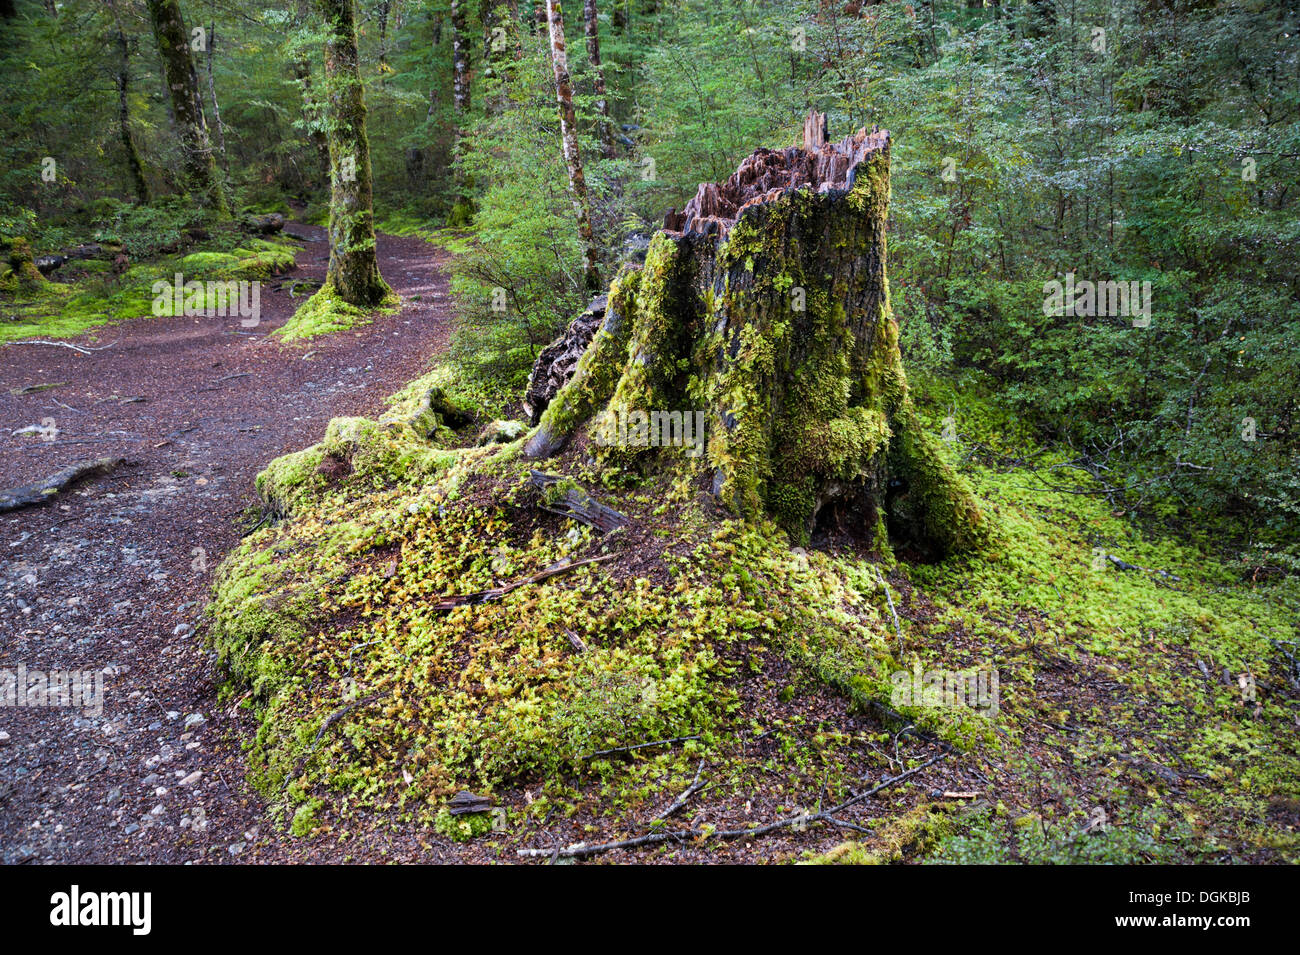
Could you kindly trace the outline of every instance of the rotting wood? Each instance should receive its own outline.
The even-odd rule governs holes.
[[[69,487],[83,480],[104,475],[125,463],[125,459],[108,457],[73,465],[34,483],[0,492],[0,513],[6,513],[30,506],[48,503]]]
[[[566,489],[563,494],[538,505],[545,511],[576,520],[594,528],[603,534],[627,525],[630,521],[626,515],[602,503],[577,486]],[[547,474],[533,470],[530,474],[530,484],[545,492],[564,478],[558,475]]]

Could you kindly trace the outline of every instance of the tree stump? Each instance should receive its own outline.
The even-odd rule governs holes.
[[[570,378],[547,407],[524,450],[532,458],[550,457],[579,435],[593,440],[597,460],[608,466],[643,467],[657,460],[695,471],[702,485],[732,512],[750,518],[768,512],[801,544],[830,516],[887,549],[892,538],[931,560],[979,544],[988,525],[969,487],[944,460],[938,444],[921,428],[908,392],[886,280],[886,225],[889,197],[889,133],[864,130],[830,143],[825,116],[814,112],[805,121],[803,144],[780,150],[757,149],[724,184],[703,184],[683,211],[670,210],[641,267],[625,268],[610,288],[607,314]],[[703,449],[672,440],[674,424],[702,411],[708,437]]]

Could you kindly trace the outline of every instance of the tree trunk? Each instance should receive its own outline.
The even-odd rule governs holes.
[[[363,308],[374,307],[389,299],[392,293],[379,272],[373,218],[371,170],[363,87],[358,60],[355,0],[316,0],[317,7],[326,19],[328,33],[325,45],[325,72],[327,123],[331,170],[331,198],[329,230],[331,249],[327,283],[346,303]]]
[[[465,17],[465,0],[451,0],[451,15],[453,58],[453,104],[456,112],[458,127],[464,125],[470,105],[469,40]]]
[[[221,120],[219,103],[215,84],[214,63],[216,36],[216,25],[213,19],[206,39],[207,45],[206,66],[211,106],[218,150],[222,159],[222,166],[228,170],[228,164],[226,146],[224,135],[224,128]]]
[[[330,159],[328,138],[322,125],[322,105],[315,96],[313,88],[311,64],[299,47],[295,46],[290,65],[300,91],[303,116],[306,126],[306,133],[319,158],[319,168],[322,175],[328,177],[330,170]],[[300,30],[309,17],[309,0],[297,0],[294,30]]]
[[[378,60],[381,75],[386,79],[388,50],[387,45],[388,41],[387,32],[391,4],[391,0],[383,0],[377,4],[378,31],[379,29]]]
[[[603,153],[606,158],[612,158],[615,154],[609,107],[606,97],[606,84],[600,56],[598,11],[596,0],[584,0],[584,29],[589,63],[594,75],[594,91],[596,98],[596,107],[601,118],[598,122],[598,131]]]
[[[173,112],[182,143],[184,171],[188,187],[220,215],[229,216],[229,210],[222,188],[202,108],[197,75],[190,49],[190,36],[185,28],[177,0],[146,0],[161,58]]]
[[[115,0],[110,0],[109,6],[114,20],[119,56],[119,67],[114,79],[118,95],[118,117],[119,133],[134,191],[140,203],[149,203],[150,195],[142,161],[130,131],[129,90],[130,72],[130,52],[129,43],[121,22]]]
[[[546,0],[548,26],[557,97],[561,121],[562,148],[567,168],[574,209],[584,253],[584,279],[587,290],[593,294],[599,289],[600,281],[593,232],[590,219],[587,190],[577,138],[576,119],[572,95],[572,86],[568,66],[561,6],[559,0]]]
[[[769,513],[800,543],[819,527],[845,527],[884,551],[891,541],[933,559],[984,541],[989,526],[968,486],[944,460],[936,441],[921,429],[908,390],[889,301],[885,267],[890,134],[861,131],[835,143],[827,143],[825,117],[813,112],[805,125],[804,146],[756,151],[724,185],[704,184],[682,212],[670,211],[642,266],[626,268],[610,288],[606,315],[571,378],[548,405],[524,449],[530,458],[550,457],[572,442],[604,467],[642,467],[656,461],[679,468],[732,512],[750,518]],[[701,424],[693,442],[685,439],[692,417]]]

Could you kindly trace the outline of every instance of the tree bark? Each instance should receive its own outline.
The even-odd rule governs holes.
[[[548,458],[572,442],[604,467],[641,469],[655,462],[680,469],[732,512],[750,518],[769,513],[801,544],[820,526],[845,527],[884,551],[892,542],[934,559],[984,542],[989,526],[966,482],[945,462],[936,441],[922,429],[908,392],[886,281],[886,224],[889,196],[889,133],[860,131],[838,142],[827,142],[825,117],[814,113],[805,125],[804,144],[781,150],[758,149],[723,185],[704,184],[682,212],[670,211],[642,266],[626,268],[611,286],[605,318],[568,381],[546,408],[524,448],[529,458]],[[672,412],[701,417],[705,433],[693,443],[672,441]]]
[[[603,154],[607,158],[613,158],[615,154],[609,107],[606,95],[606,84],[600,56],[598,11],[596,0],[584,0],[584,29],[589,63],[594,75],[594,91],[596,98],[596,108],[601,118],[598,122],[598,132]]]
[[[130,70],[130,52],[129,43],[121,22],[116,0],[110,0],[109,7],[113,17],[119,54],[119,67],[114,79],[118,95],[118,116],[119,136],[122,143],[129,173],[135,193],[141,203],[148,203],[151,198],[141,159],[130,130],[129,92]]]
[[[465,0],[451,0],[451,16],[453,56],[453,103],[457,118],[458,126],[463,126],[470,107],[469,40],[465,17]]]
[[[185,28],[177,0],[146,0],[163,66],[165,80],[182,145],[184,171],[189,189],[198,194],[202,201],[222,216],[229,216],[229,210],[221,183],[202,108],[197,75],[190,49],[190,36]]]
[[[392,293],[379,272],[373,219],[371,166],[367,133],[363,85],[358,60],[355,0],[316,0],[317,9],[325,16],[328,31],[325,46],[326,109],[331,171],[331,198],[329,230],[331,249],[327,283],[346,303],[363,308],[373,307],[390,299]]]
[[[213,122],[216,136],[217,147],[222,159],[222,166],[228,170],[227,155],[223,124],[221,120],[219,103],[215,84],[214,63],[216,36],[216,24],[212,20],[206,40],[207,44],[206,67]]]
[[[584,258],[584,281],[588,292],[595,293],[600,288],[600,281],[594,237],[590,219],[588,195],[578,142],[571,81],[568,66],[561,6],[559,0],[545,0],[557,99],[560,114],[562,146]]]
[[[306,133],[319,158],[319,168],[322,175],[328,178],[330,170],[330,159],[328,138],[321,124],[322,107],[313,90],[311,64],[299,48],[295,47],[291,59],[290,66],[300,90],[303,118],[306,124]],[[297,0],[294,30],[300,29],[309,17],[309,0]]]

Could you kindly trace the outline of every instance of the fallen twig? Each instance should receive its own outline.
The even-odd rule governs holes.
[[[903,638],[901,630],[901,624],[892,599],[889,588],[878,566],[876,568],[877,574],[887,599],[888,606],[894,621],[897,637],[900,645],[902,644]]]
[[[835,818],[836,813],[912,776],[948,756],[951,750],[946,750],[916,767],[884,781],[828,810],[786,817],[754,828],[712,831],[701,828],[650,833],[620,841],[593,845],[579,844],[559,850],[523,848],[516,850],[519,857],[556,857],[579,858],[619,849],[637,848],[672,841],[709,838],[722,840],[754,838],[795,825],[801,825],[819,821],[839,827],[862,831],[862,827]]]
[[[557,563],[530,577],[494,589],[467,594],[455,594],[443,595],[438,602],[428,608],[437,611],[454,609],[458,607],[479,604],[500,599],[514,590],[527,585],[540,582],[549,578],[585,565],[607,561],[614,558],[618,554],[609,554],[577,561]]]
[[[1126,562],[1112,554],[1106,554],[1106,559],[1120,570],[1125,571],[1135,570],[1147,573],[1160,575],[1172,580],[1177,581],[1182,580],[1177,576],[1172,574],[1165,570],[1148,568]]]
[[[591,759],[604,756],[635,751],[640,749],[673,744],[700,739],[700,735],[692,735],[641,743],[637,744],[597,751],[582,758]]]
[[[308,750],[299,760],[291,774],[286,779],[286,788],[300,776],[309,758],[314,752],[327,730],[352,711],[379,698],[382,691],[376,691],[352,701],[329,714],[321,724]]]
[[[43,340],[24,340],[2,343],[6,345],[41,345],[67,348],[84,355],[89,355],[95,352],[111,348],[116,342],[107,345],[94,348],[77,345],[67,342]]]
[[[707,784],[700,781],[701,773],[706,760],[701,759],[692,782],[672,803],[650,820],[651,824],[664,820],[682,808],[690,798]]]

